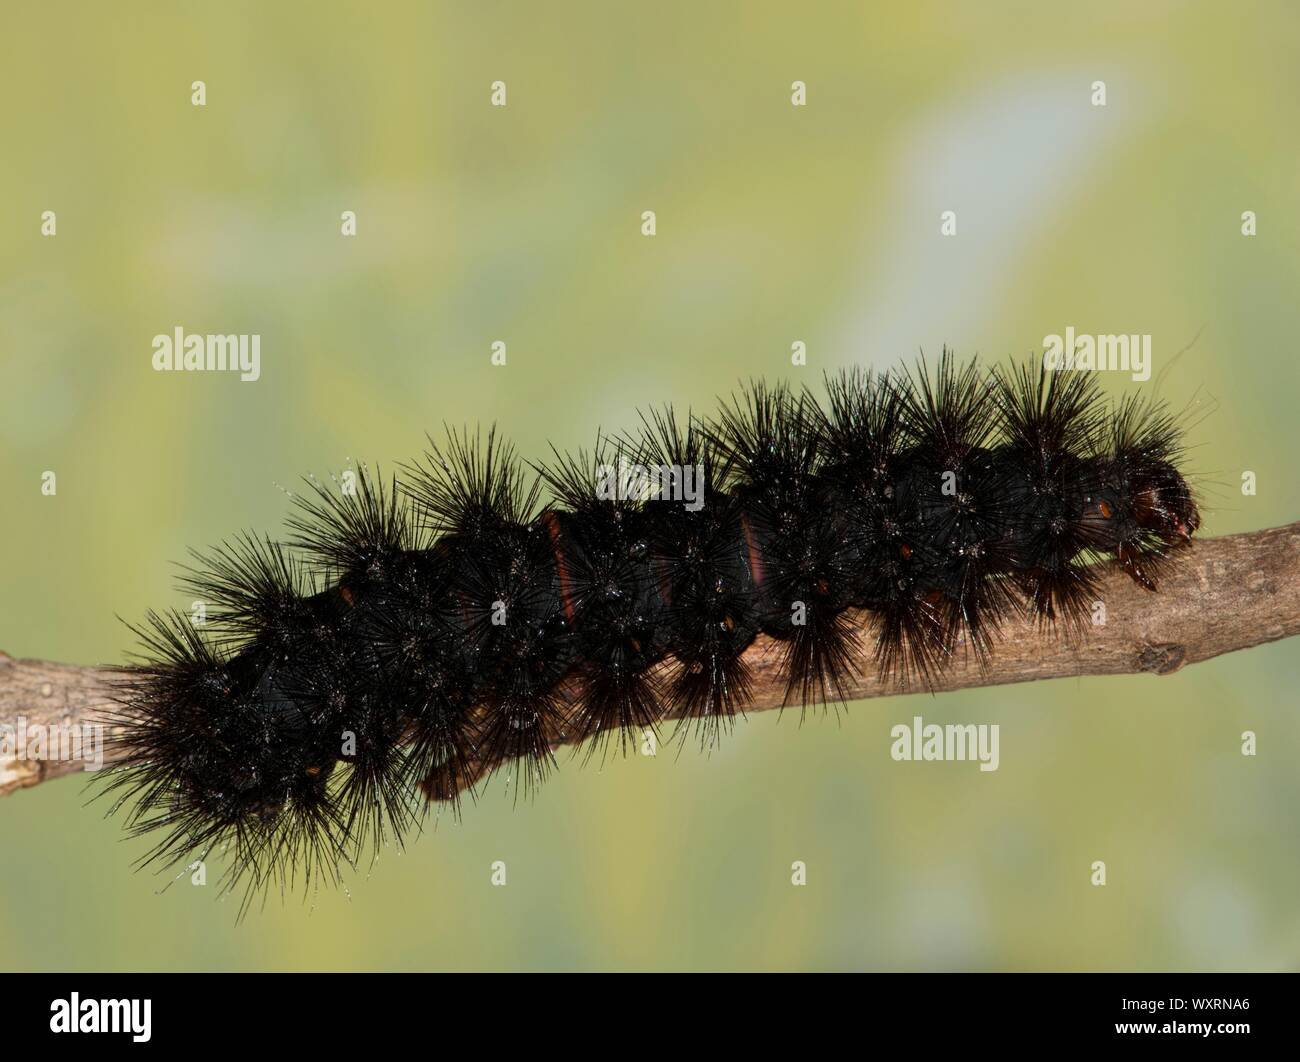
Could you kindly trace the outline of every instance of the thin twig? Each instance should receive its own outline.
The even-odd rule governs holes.
[[[1163,675],[1216,656],[1300,634],[1300,521],[1283,527],[1193,542],[1169,567],[1157,594],[1142,590],[1117,568],[1104,572],[1099,600],[1104,607],[1104,620],[1075,641],[1041,629],[1031,618],[1006,623],[992,662],[983,670],[971,660],[956,660],[934,679],[934,692],[1071,676],[1148,673]],[[0,651],[0,724],[14,734],[22,717],[26,727],[99,725],[113,706],[109,669],[12,658]],[[779,644],[761,636],[747,653],[754,677],[751,712],[781,707],[784,695]],[[84,770],[84,760],[30,759],[0,752],[0,795]],[[878,679],[870,663],[870,628],[864,623],[860,642],[864,663],[863,673],[850,680],[846,693],[853,700],[900,693],[898,686]],[[105,729],[105,758],[120,754],[121,733]],[[500,764],[480,765],[475,777],[484,777]],[[556,745],[571,743],[569,738],[557,737]]]

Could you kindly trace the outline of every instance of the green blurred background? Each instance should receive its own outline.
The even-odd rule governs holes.
[[[1300,20],[1292,4],[719,4],[161,3],[10,5],[0,36],[0,475],[6,562],[0,566],[0,647],[16,656],[116,663],[134,642],[123,624],[152,607],[180,605],[173,562],[244,527],[278,531],[300,475],[411,458],[440,424],[497,420],[528,456],[634,424],[635,407],[667,401],[703,408],[750,375],[815,382],[823,370],[857,362],[885,366],[945,343],[992,358],[1029,354],[1049,332],[1152,333],[1157,372],[1194,338],[1161,393],[1194,409],[1193,467],[1207,496],[1206,533],[1222,535],[1300,518],[1296,279],[1300,256]],[[340,892],[273,900],[236,926],[236,904],[183,880],[167,892],[128,865],[141,851],[69,780],[0,801],[0,967],[7,969],[1294,969],[1300,950],[1300,738],[1293,641],[1234,655],[1164,678],[1087,679],[856,704],[837,721],[757,714],[715,753],[572,764],[517,808],[499,777],[459,824],[447,818]],[[261,333],[262,380],[151,372],[151,338],[180,324],[192,331]],[[889,728],[918,712],[931,722],[1001,723],[1001,768],[891,762]],[[1240,756],[1242,730],[1259,733],[1259,757]],[[492,81],[507,82],[508,107],[488,106]],[[490,887],[490,863],[507,861],[509,885]],[[939,236],[939,214],[957,211],[958,235]],[[341,211],[357,211],[358,236],[340,236]],[[1089,885],[1094,859],[1108,862],[1109,885]],[[57,211],[57,237],[39,235],[43,210]],[[1241,236],[1241,211],[1257,212],[1259,235]],[[808,106],[790,106],[793,80],[808,83]],[[488,363],[493,340],[509,345],[505,368]],[[807,343],[808,367],[790,366],[792,342]],[[657,211],[657,236],[639,234],[643,210]],[[808,863],[809,885],[789,884],[795,859]],[[44,470],[58,472],[57,497],[39,493]],[[1242,470],[1258,474],[1258,495],[1241,495]],[[1107,107],[1090,104],[1095,80],[1107,82]],[[197,79],[207,82],[207,107],[189,102]]]

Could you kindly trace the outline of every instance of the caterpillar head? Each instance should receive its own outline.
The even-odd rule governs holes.
[[[1200,515],[1189,484],[1173,465],[1163,461],[1155,461],[1134,476],[1130,486],[1130,501],[1132,516],[1139,527],[1160,536],[1169,546],[1188,541],[1200,525]]]
[[[1159,572],[1171,550],[1188,542],[1201,523],[1191,486],[1176,466],[1182,455],[1179,421],[1163,405],[1140,399],[1127,399],[1117,407],[1109,439],[1109,453],[1100,466],[1097,480],[1086,501],[1082,523],[1092,549],[1113,551],[1126,572],[1142,587],[1155,591]]]
[[[1157,575],[1171,549],[1186,544],[1200,525],[1200,515],[1189,484],[1173,465],[1165,461],[1147,458],[1138,461],[1115,461],[1101,486],[1087,497],[1080,522],[1082,531],[1093,550],[1114,553],[1123,568],[1136,583],[1149,590],[1157,590]]]

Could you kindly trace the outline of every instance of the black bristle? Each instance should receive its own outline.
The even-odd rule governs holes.
[[[652,582],[664,619],[670,663],[666,681],[674,715],[683,721],[676,732],[684,739],[693,727],[702,747],[712,747],[748,701],[752,673],[743,655],[759,632],[759,615],[745,543],[739,498],[723,488],[728,472],[727,456],[690,415],[682,425],[670,411],[654,411],[644,417],[639,452],[642,466],[681,470],[683,492],[688,469],[696,492],[695,499],[653,498],[645,504]]]
[[[1079,560],[1091,540],[1083,516],[1090,495],[1098,488],[1096,462],[1088,459],[1096,451],[1105,414],[1095,377],[1085,374],[1051,373],[1038,366],[1014,366],[995,375],[995,397],[1001,416],[1006,455],[1006,493],[1012,512],[1011,540],[1015,551],[1012,565],[1018,587],[1031,611],[1047,624],[1060,623],[1068,635],[1079,635],[1099,587],[1094,571]]]
[[[822,418],[809,397],[784,388],[770,389],[760,384],[748,389],[739,401],[724,409],[715,442],[725,454],[733,488],[743,510],[742,525],[763,631],[782,642],[782,669],[786,677],[786,705],[843,702],[846,679],[857,670],[853,627],[844,613],[851,600],[850,574],[857,560],[839,529],[832,491],[821,474]]]
[[[423,544],[408,510],[402,503],[395,478],[386,482],[377,472],[373,477],[362,466],[331,487],[313,478],[307,481],[310,493],[294,495],[296,510],[286,521],[291,534],[288,545],[306,554],[318,568],[354,593],[380,591],[397,583],[409,575],[409,559]]]
[[[562,608],[575,634],[576,690],[570,722],[582,740],[594,739],[588,750],[604,749],[616,734],[623,752],[647,730],[653,731],[663,711],[661,687],[652,668],[664,654],[666,632],[652,586],[647,521],[636,486],[642,493],[650,485],[622,483],[636,464],[624,444],[599,440],[594,454],[571,457],[555,453],[555,461],[539,469],[554,498],[565,509],[547,512],[542,519],[556,555]]]

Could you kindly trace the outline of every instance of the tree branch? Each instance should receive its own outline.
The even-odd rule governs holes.
[[[1186,665],[1300,633],[1300,522],[1278,528],[1193,542],[1170,566],[1156,594],[1141,589],[1116,567],[1104,572],[1100,597],[1105,606],[1105,625],[1091,627],[1077,643],[1041,629],[1033,619],[1014,619],[1005,625],[992,662],[984,671],[971,661],[956,660],[934,680],[934,692],[1070,676],[1144,673],[1169,674]],[[113,706],[110,669],[13,658],[0,651],[0,726],[12,737],[23,719],[25,728],[100,725]],[[19,758],[0,740],[0,796],[52,779],[83,771],[84,760]],[[780,708],[785,690],[779,671],[780,645],[761,635],[747,653],[754,677],[752,711]],[[864,674],[851,678],[846,691],[852,700],[901,693],[895,684],[881,681],[868,665]],[[105,726],[105,756],[108,761],[121,753],[121,732]],[[870,661],[870,637],[864,625],[860,648]],[[482,764],[475,770],[475,780],[487,775],[500,764]],[[570,744],[573,739],[560,736],[555,745]]]

